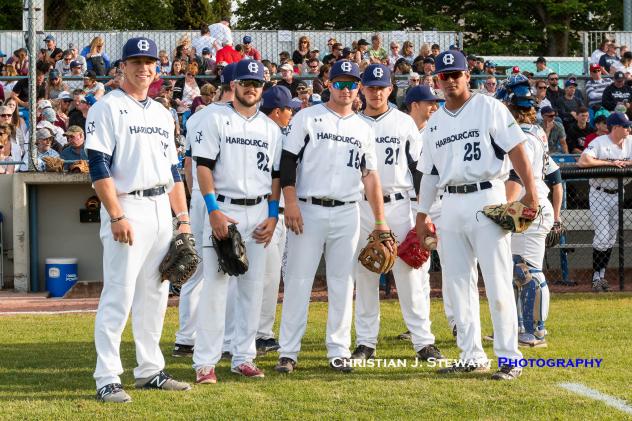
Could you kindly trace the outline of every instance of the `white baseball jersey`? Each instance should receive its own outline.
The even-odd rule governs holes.
[[[159,103],[149,98],[144,105],[128,95],[122,90],[118,89],[110,92],[91,107],[87,115],[85,148],[101,152],[112,156],[110,169],[118,195],[165,185],[169,191],[174,183],[171,170],[172,165],[179,164],[174,137],[174,121],[169,112]]]
[[[440,215],[443,190],[438,189],[434,200],[428,212],[428,213],[434,221]],[[422,159],[421,155],[423,154],[423,139],[422,141],[422,146],[416,169],[418,171],[423,173],[422,168]],[[420,136],[422,136],[425,129],[426,129],[427,125],[418,130]]]
[[[505,154],[525,140],[526,135],[522,131],[509,111],[500,101],[488,96],[474,93],[459,110],[452,112],[442,107],[431,116],[423,133],[423,151],[420,168],[424,174],[438,173],[440,179],[438,187],[442,189],[448,185],[461,185],[484,181],[507,179],[509,170],[508,160],[505,160]]]
[[[363,185],[361,179],[361,167],[371,170],[377,170],[377,164],[375,148],[375,136],[373,130],[365,120],[356,114],[341,117],[323,104],[319,104],[302,110],[293,117],[289,131],[284,140],[283,149],[300,156],[300,160],[298,165],[296,190],[299,198],[315,197],[333,199],[341,201],[357,201],[362,199]]]
[[[421,151],[421,136],[413,119],[408,115],[398,110],[391,108],[387,112],[376,118],[360,114],[363,119],[373,128],[375,136],[375,151],[383,194],[388,195],[398,192],[408,192],[413,190],[413,180],[408,165],[407,154],[417,160]]]
[[[626,161],[632,160],[632,137],[628,136],[624,139],[621,147],[617,146],[611,141],[610,136],[607,134],[595,138],[582,153],[597,159],[604,160],[613,161],[617,160]],[[610,189],[618,189],[617,179],[613,178],[592,178],[588,181],[591,187],[600,187]],[[628,184],[631,179],[625,179],[623,184]]]
[[[548,200],[548,196],[550,189],[544,180],[545,176],[556,171],[559,167],[549,155],[548,140],[545,132],[540,126],[529,124],[521,124],[520,127],[527,136],[527,140],[524,144],[524,150],[531,165],[539,200]]]
[[[244,117],[230,105],[206,108],[199,111],[200,115],[195,121],[195,133],[188,132],[188,136],[192,136],[192,156],[216,160],[213,176],[216,194],[221,194],[234,199],[253,198],[271,194],[272,170],[279,171],[282,143],[280,130],[276,123],[260,112],[249,118]]]
[[[202,135],[198,133],[197,127],[202,121],[207,113],[212,112],[212,109],[204,113],[202,111],[208,108],[219,107],[225,107],[226,103],[217,103],[212,103],[202,109],[200,109],[189,118],[186,123],[187,131],[185,146],[185,150],[190,150],[194,141]],[[192,158],[192,191],[199,191],[199,186],[197,172],[197,163]]]

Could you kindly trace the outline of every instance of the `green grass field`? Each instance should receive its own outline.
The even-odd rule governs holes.
[[[535,368],[525,370],[517,382],[497,382],[490,380],[488,374],[441,378],[430,368],[363,368],[349,374],[334,373],[327,366],[324,345],[326,303],[315,303],[311,305],[310,321],[297,371],[288,377],[272,371],[278,354],[270,354],[257,360],[268,376],[264,379],[248,380],[230,373],[228,361],[222,361],[217,368],[218,385],[195,386],[188,394],[133,390],[132,370],[135,360],[130,328],[125,331],[122,347],[123,363],[126,369],[123,381],[135,402],[127,405],[102,404],[95,401],[92,377],[95,359],[92,337],[94,314],[0,316],[0,418],[5,419],[256,419],[483,419],[487,420],[574,419],[628,419],[632,416],[599,402],[576,395],[561,388],[558,383],[567,382],[579,383],[632,404],[630,335],[632,323],[632,294],[572,294],[554,296],[548,325],[548,348],[523,350],[525,357],[564,358],[604,358],[602,367],[589,369]],[[396,338],[404,329],[397,301],[382,301],[382,324],[378,358],[407,358],[413,363],[415,354],[410,343]],[[177,310],[169,308],[161,347],[167,357],[167,371],[179,379],[195,381],[190,359],[176,359],[169,356],[177,324]],[[432,300],[433,329],[439,347],[448,358],[458,358],[458,351],[445,321],[441,300]],[[486,306],[482,305],[484,332],[491,332],[489,313]],[[490,343],[485,343],[488,356],[493,357]]]

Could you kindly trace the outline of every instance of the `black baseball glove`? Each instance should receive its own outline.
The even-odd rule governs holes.
[[[192,234],[186,233],[179,233],[172,241],[168,251],[159,266],[159,270],[162,276],[161,280],[169,280],[171,284],[171,290],[178,295],[182,286],[193,274],[196,270],[201,260],[195,249],[195,240]]]
[[[249,265],[246,253],[246,248],[241,236],[235,225],[235,224],[228,225],[228,235],[225,239],[221,240],[212,235],[212,240],[213,246],[217,254],[219,267],[223,272],[231,276],[237,276],[246,273]]]
[[[553,247],[559,244],[561,236],[566,234],[566,228],[559,222],[555,222],[549,233],[547,235],[545,243],[547,248]]]

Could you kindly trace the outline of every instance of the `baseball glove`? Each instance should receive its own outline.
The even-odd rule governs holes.
[[[70,165],[68,171],[71,173],[88,173],[89,171],[89,166],[87,161],[85,160],[78,160],[80,161],[76,161]]]
[[[407,234],[405,239],[398,247],[397,255],[406,263],[413,268],[420,268],[428,259],[430,255],[429,251],[424,248],[422,248],[418,239],[415,228],[412,228]]]
[[[246,253],[246,248],[240,233],[234,224],[228,225],[228,238],[221,240],[217,239],[213,234],[212,239],[213,246],[217,254],[219,267],[224,273],[233,276],[241,275],[247,272],[249,265],[248,259]]]
[[[159,266],[159,270],[162,275],[162,280],[169,280],[173,290],[179,291],[182,286],[193,274],[196,270],[201,260],[195,249],[195,239],[192,234],[186,233],[181,233],[173,238],[168,251]]]
[[[562,235],[566,235],[566,228],[559,222],[555,222],[549,233],[547,235],[545,242],[547,248],[553,247],[559,244]]]
[[[392,231],[373,231],[368,238],[368,243],[360,252],[358,259],[363,266],[370,271],[381,274],[390,271],[394,264],[397,253],[397,242]],[[392,241],[393,252],[391,252],[384,242]]]
[[[496,205],[489,205],[484,207],[482,212],[485,215],[503,228],[503,229],[518,233],[524,232],[531,224],[538,214],[538,210],[530,208],[518,201],[514,201],[514,202]]]
[[[61,159],[57,157],[52,157],[49,156],[41,158],[44,162],[46,169],[47,172],[63,172],[64,168],[64,161]]]

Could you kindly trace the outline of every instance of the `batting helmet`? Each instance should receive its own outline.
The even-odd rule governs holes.
[[[535,99],[532,94],[529,86],[520,85],[513,88],[511,93],[509,96],[509,100],[512,104],[520,107],[529,108],[533,107],[535,103]]]
[[[512,75],[508,78],[505,86],[512,91],[515,87],[523,85],[528,86],[529,86],[529,81],[527,77],[521,74],[516,74]]]

